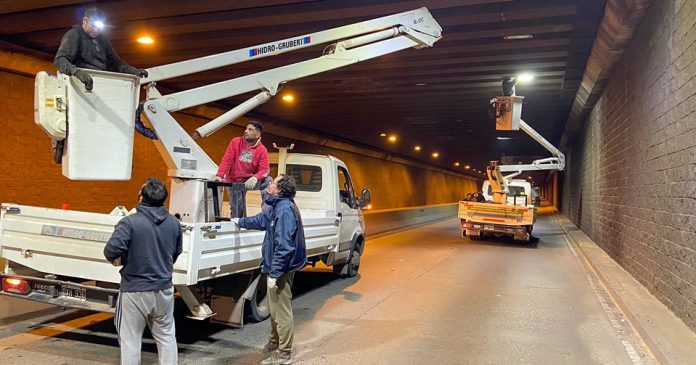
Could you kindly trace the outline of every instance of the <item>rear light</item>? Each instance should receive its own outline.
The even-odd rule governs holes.
[[[25,280],[13,278],[4,278],[2,282],[2,290],[6,292],[20,294],[24,295],[28,294],[31,290],[29,283]]]

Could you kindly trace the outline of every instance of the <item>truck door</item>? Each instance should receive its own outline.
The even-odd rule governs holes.
[[[351,247],[351,242],[356,229],[359,225],[358,220],[357,200],[352,182],[349,174],[346,168],[340,165],[337,167],[338,185],[338,207],[337,211],[341,220],[339,238],[339,251],[347,252]]]

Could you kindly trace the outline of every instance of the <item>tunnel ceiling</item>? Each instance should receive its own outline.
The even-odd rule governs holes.
[[[523,119],[554,144],[558,142],[584,70],[605,5],[605,0],[439,0],[421,1],[351,0],[308,1],[290,0],[215,0],[203,1],[139,0],[107,1],[35,0],[30,1],[0,1],[0,37],[4,41],[51,55],[57,50],[61,37],[79,18],[86,6],[97,5],[108,14],[108,35],[121,58],[134,66],[146,68],[319,31],[426,6],[443,29],[443,38],[429,49],[411,49],[287,83],[281,91],[294,93],[297,101],[290,107],[277,97],[256,109],[253,115],[278,122],[291,123],[344,139],[466,173],[465,165],[484,170],[487,161],[507,155],[526,161],[550,155],[523,132],[496,132],[488,110],[488,100],[499,94],[501,77],[532,71],[537,77],[532,83],[517,86],[517,94],[525,97]],[[174,90],[186,89],[320,56],[323,49],[319,46],[167,81],[160,84]],[[145,32],[157,40],[154,46],[142,46],[134,40]],[[232,107],[254,94],[245,94],[222,102]],[[532,35],[531,39],[505,40],[505,36]],[[391,143],[381,133],[397,135],[397,142]],[[435,150],[441,155],[436,160],[430,156]],[[414,151],[415,144],[423,147],[421,151]],[[505,141],[496,137],[512,137]]]

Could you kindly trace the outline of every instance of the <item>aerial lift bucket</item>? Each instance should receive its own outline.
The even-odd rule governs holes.
[[[494,99],[493,106],[495,110],[496,120],[496,130],[517,131],[520,127],[521,113],[524,97],[520,96],[499,96]]]
[[[126,74],[82,69],[92,75],[94,87],[92,91],[86,91],[84,85],[76,78],[61,74],[56,77],[41,71],[37,76],[35,86],[35,123],[55,140],[66,140],[62,158],[62,174],[72,180],[131,180],[135,117],[140,90],[138,77]]]

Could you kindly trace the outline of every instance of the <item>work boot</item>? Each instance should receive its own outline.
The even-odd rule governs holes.
[[[261,360],[261,365],[289,365],[293,363],[291,352],[287,351],[279,350],[275,350],[270,357],[262,361]]]
[[[269,356],[273,354],[276,350],[278,350],[279,345],[278,342],[275,342],[271,340],[270,340],[264,345],[263,350],[265,351],[265,355]]]

